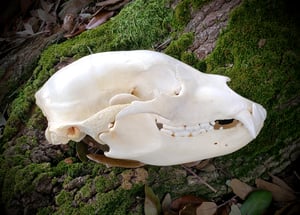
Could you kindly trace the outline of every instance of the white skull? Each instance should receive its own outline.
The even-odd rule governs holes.
[[[223,155],[233,152],[243,147],[257,136],[263,125],[266,115],[265,109],[260,105],[242,97],[230,89],[225,83],[231,79],[219,75],[205,74],[167,55],[153,51],[140,50],[136,51],[129,51],[109,52],[94,54],[84,57],[55,73],[36,94],[36,102],[48,120],[48,127],[46,131],[46,139],[53,144],[66,144],[70,140],[79,141],[88,135],[101,144],[109,145],[109,151],[104,153],[108,157],[113,158],[135,160],[146,164],[159,165],[173,165],[195,161]]]

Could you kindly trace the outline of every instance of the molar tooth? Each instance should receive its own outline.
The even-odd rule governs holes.
[[[194,126],[190,126],[189,125],[188,130],[192,131],[196,131],[200,129],[200,126],[198,125],[192,125]]]
[[[167,130],[170,130],[175,132],[179,132],[185,129],[183,126],[179,126],[177,127],[164,124],[163,123],[163,128]]]
[[[189,131],[183,130],[181,131],[176,132],[173,134],[177,137],[188,137],[190,133]]]
[[[210,124],[208,123],[201,123],[200,126],[201,128],[205,129],[210,127]]]
[[[164,128],[163,127],[160,131],[170,136],[174,136],[174,132],[170,130]]]

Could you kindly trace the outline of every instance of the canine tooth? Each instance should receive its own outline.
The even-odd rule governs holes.
[[[253,121],[253,117],[252,116],[248,110],[244,110],[242,111],[236,115],[236,119],[243,123],[243,124],[248,131],[249,131],[250,135],[254,138],[256,137],[258,133],[257,133],[255,125]]]

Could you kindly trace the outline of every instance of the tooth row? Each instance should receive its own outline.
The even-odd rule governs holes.
[[[200,123],[196,125],[189,126],[185,125],[181,126],[172,126],[164,124],[162,124],[162,129],[161,127],[160,131],[168,135],[175,137],[190,137],[205,133],[214,129],[215,122],[213,121],[214,122],[204,123]]]

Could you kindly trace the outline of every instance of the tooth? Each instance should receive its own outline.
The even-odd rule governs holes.
[[[257,135],[255,124],[254,124],[252,116],[248,110],[244,110],[242,111],[237,114],[235,118],[241,122],[243,123],[243,124],[247,129],[252,137],[255,138]]]
[[[210,128],[212,126],[208,123],[201,123],[200,126],[201,128],[206,129],[206,130]]]
[[[185,137],[189,136],[190,132],[183,130],[181,131],[179,131],[174,133],[176,137]]]
[[[266,116],[266,111],[261,105],[254,103],[252,105],[252,112],[254,120],[256,125],[258,125],[265,120]]]
[[[168,135],[173,136],[174,136],[174,132],[170,130],[162,128],[160,131]]]

